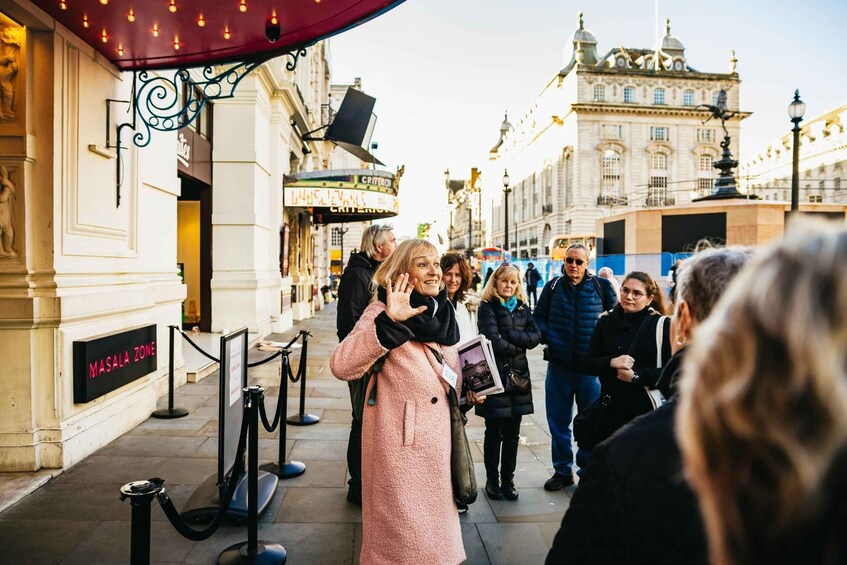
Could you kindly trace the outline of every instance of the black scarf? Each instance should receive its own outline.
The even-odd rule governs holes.
[[[413,290],[410,297],[410,305],[414,308],[421,306],[426,306],[427,310],[401,323],[413,332],[415,341],[424,342],[433,342],[444,345],[454,345],[459,342],[459,332],[454,310],[448,303],[446,287],[435,297],[426,297]],[[379,287],[377,297],[381,302],[386,303],[387,292],[384,287]],[[437,310],[434,308],[437,302]]]

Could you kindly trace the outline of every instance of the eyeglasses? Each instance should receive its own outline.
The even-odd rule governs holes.
[[[581,259],[577,259],[570,257],[565,258],[567,264],[574,264],[574,263],[578,266],[582,266],[585,262],[585,261]]]
[[[621,295],[632,295],[636,299],[640,299],[645,296],[645,293],[639,290],[635,290],[624,286],[621,289]]]

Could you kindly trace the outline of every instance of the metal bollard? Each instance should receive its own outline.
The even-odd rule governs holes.
[[[189,412],[183,408],[174,408],[174,347],[176,326],[170,324],[169,329],[169,380],[168,403],[168,408],[155,410],[152,414],[153,417],[161,419],[172,419],[187,416]]]
[[[151,504],[154,497],[163,490],[163,482],[160,478],[127,483],[120,488],[120,499],[125,501],[128,497],[132,508],[131,523],[131,565],[149,565],[150,561],[151,515]]]
[[[265,390],[259,386],[250,386],[245,389],[248,395],[246,402],[247,410],[245,416],[249,418],[248,451],[248,541],[233,545],[224,550],[219,556],[218,561],[219,565],[251,564],[256,565],[280,565],[286,562],[287,554],[283,546],[258,539],[258,461],[259,403],[263,396]]]
[[[305,361],[301,364],[304,369],[300,379],[299,413],[287,418],[287,422],[292,425],[297,425],[301,426],[317,424],[321,419],[314,415],[305,413],[306,379],[306,370],[308,359],[308,339],[311,334],[307,331],[300,331],[303,337],[301,353],[301,358]]]

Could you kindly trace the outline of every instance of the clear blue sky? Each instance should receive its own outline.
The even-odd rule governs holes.
[[[516,118],[523,114],[570,53],[579,10],[585,12],[585,27],[596,35],[600,54],[618,45],[647,48],[654,44],[654,0],[557,1],[545,0],[409,0],[380,17],[331,39],[333,83],[351,83],[354,77],[362,77],[364,90],[377,98],[378,121],[373,139],[379,142],[378,157],[392,169],[404,163],[407,169],[400,190],[401,215],[392,221],[400,234],[413,235],[417,223],[433,220],[445,204],[443,169],[449,167],[453,178],[467,178],[470,167],[482,164],[497,137],[504,110]],[[813,117],[847,101],[847,0],[719,0],[707,1],[659,0],[660,34],[664,35],[664,19],[670,16],[672,32],[684,42],[689,64],[700,71],[727,72],[731,49],[736,49],[741,86],[741,109],[754,112],[742,125],[740,158],[744,160],[792,128],[785,111],[797,87],[807,105],[806,117]]]

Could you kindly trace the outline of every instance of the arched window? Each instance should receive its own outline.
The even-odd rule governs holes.
[[[621,172],[621,158],[619,153],[611,149],[608,149],[603,152],[602,164],[601,197],[616,198],[620,196],[622,191]]]
[[[601,102],[605,101],[605,87],[601,84],[597,84],[599,85],[594,85],[593,90],[593,100],[596,102]]]

